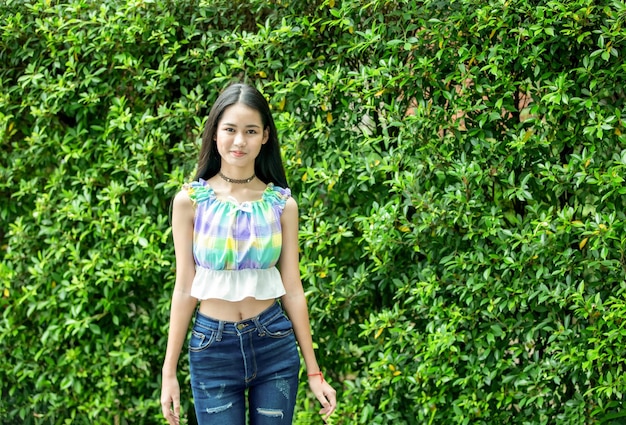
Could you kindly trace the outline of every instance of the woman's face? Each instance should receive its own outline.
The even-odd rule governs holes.
[[[241,103],[237,103],[230,106],[225,109],[219,122],[218,123],[215,135],[215,140],[218,151],[222,159],[222,166],[240,167],[245,168],[254,167],[254,161],[258,155],[263,144],[267,142],[269,135],[269,130],[263,128],[261,117],[259,112]]]

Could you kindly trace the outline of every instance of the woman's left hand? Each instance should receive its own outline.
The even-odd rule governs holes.
[[[336,400],[336,392],[324,379],[322,373],[318,374],[313,374],[308,376],[309,380],[309,385],[311,390],[322,405],[322,409],[318,412],[323,416],[325,421],[335,411],[337,403]]]

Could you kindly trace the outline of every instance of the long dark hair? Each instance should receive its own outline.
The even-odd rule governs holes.
[[[267,100],[257,89],[249,85],[237,83],[226,88],[219,96],[211,109],[204,129],[195,180],[201,178],[207,180],[217,174],[221,166],[221,160],[214,137],[220,120],[226,108],[235,104],[240,103],[259,112],[264,129],[269,130],[269,137],[267,142],[262,146],[259,154],[255,160],[255,175],[265,183],[271,183],[284,188],[288,187],[287,181],[282,161],[276,127]]]

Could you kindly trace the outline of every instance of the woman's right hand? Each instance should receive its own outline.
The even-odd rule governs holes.
[[[180,387],[175,375],[169,377],[163,376],[162,381],[161,401],[162,413],[167,420],[169,425],[180,425]]]

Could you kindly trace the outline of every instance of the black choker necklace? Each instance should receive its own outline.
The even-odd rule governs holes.
[[[251,177],[244,179],[236,179],[230,178],[226,176],[220,171],[219,170],[218,174],[222,179],[230,183],[239,184],[245,184],[250,182],[255,178],[255,174],[254,173]]]

